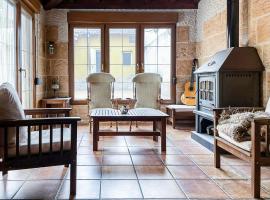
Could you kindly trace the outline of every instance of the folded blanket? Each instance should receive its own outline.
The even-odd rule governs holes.
[[[265,112],[259,111],[257,112],[249,112],[237,113],[229,115],[225,114],[226,115],[221,115],[221,117],[218,123],[217,128],[218,132],[221,132],[227,135],[233,139],[238,142],[248,141],[251,140],[250,127],[251,129],[251,121],[256,118],[269,118],[270,114]]]

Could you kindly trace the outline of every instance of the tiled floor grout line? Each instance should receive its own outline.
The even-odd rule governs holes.
[[[15,199],[14,198],[16,195],[20,190],[26,182],[27,181],[27,177],[23,182],[22,184],[14,194],[11,198],[11,199]],[[29,174],[29,176],[30,176],[30,175]]]
[[[131,155],[130,150],[128,147],[128,144],[126,140],[126,139],[125,135],[124,138],[128,151],[130,157],[134,172],[136,176],[137,184],[138,182],[139,187],[142,197],[142,199],[144,199],[144,195],[140,184],[136,169],[135,168],[133,160]]]
[[[184,155],[187,156],[195,165],[196,166],[207,176],[205,177],[207,177],[215,183],[230,199],[234,199],[228,194],[227,193],[227,192],[216,183],[218,182],[216,182],[202,170],[199,166],[193,159],[191,159],[193,158],[188,155]],[[172,143],[178,150],[178,147],[172,142]],[[180,184],[177,183],[177,180],[176,182],[179,186],[181,189],[182,189],[180,185]],[[190,199],[187,195],[186,196]],[[192,155],[194,154],[189,154]],[[188,180],[190,180],[189,178]]]
[[[205,173],[202,169],[192,158],[193,157],[188,156],[191,161],[192,159],[192,163],[193,161],[194,163],[207,177],[215,183],[215,185],[216,185],[231,199],[233,199],[231,195],[226,192],[216,181]]]
[[[189,200],[190,198],[181,186],[177,181],[177,180],[171,172],[167,166],[169,165],[165,165],[167,169],[174,179],[177,185],[180,189],[185,195]],[[174,147],[180,151],[181,153],[183,152],[179,149],[177,148],[179,147],[175,146],[175,144],[171,141],[170,141],[173,146]],[[192,159],[191,161],[194,163],[194,162]],[[168,140],[171,140],[169,137]],[[169,166],[171,166],[170,164]]]
[[[54,199],[59,199],[59,197],[62,187],[66,181],[68,181],[66,177],[67,177],[68,173],[68,172],[70,169],[70,164],[67,168],[67,170],[62,180],[61,181],[60,185],[58,189]],[[85,133],[84,132],[79,142],[79,144],[77,144],[77,150],[79,146],[80,148],[80,145],[83,139],[83,137]],[[78,164],[76,163],[77,166],[76,166],[78,169]],[[77,151],[77,155],[78,157],[78,153]],[[76,179],[77,181],[77,176]]]

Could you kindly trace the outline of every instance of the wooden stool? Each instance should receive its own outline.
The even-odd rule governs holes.
[[[166,107],[166,111],[169,116],[170,116],[167,120],[167,122],[170,122],[175,129],[176,121],[178,121],[182,123],[186,123],[194,125],[195,121],[195,116],[193,112],[194,109],[195,111],[195,106],[181,105],[169,105]]]

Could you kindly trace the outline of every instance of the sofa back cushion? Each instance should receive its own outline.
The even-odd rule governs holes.
[[[20,120],[25,119],[25,116],[23,108],[17,93],[13,86],[9,83],[3,83],[0,87],[0,120]],[[8,142],[10,146],[14,145],[15,144],[16,136],[16,128],[14,127],[8,129]],[[20,127],[20,141],[21,141],[25,140],[26,136],[26,128],[24,127]],[[0,127],[0,146],[3,146],[4,142],[4,129]]]

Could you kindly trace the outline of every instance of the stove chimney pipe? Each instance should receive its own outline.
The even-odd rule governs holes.
[[[235,47],[239,47],[239,0],[227,0],[227,32],[228,48]]]

